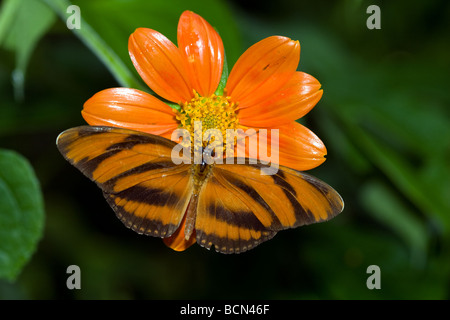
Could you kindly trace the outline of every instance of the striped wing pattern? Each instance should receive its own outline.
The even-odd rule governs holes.
[[[238,253],[246,251],[267,240],[272,238],[278,231],[327,220],[335,216],[343,210],[343,201],[339,194],[329,186],[315,177],[281,166],[275,175],[261,175],[261,169],[267,167],[262,164],[250,164],[247,158],[245,164],[240,164],[236,158],[233,164],[215,165],[210,178],[206,183],[200,193],[196,224],[197,242],[208,249],[213,245],[217,251],[224,253]]]
[[[109,127],[81,126],[64,131],[57,137],[57,146],[66,159],[101,188],[106,199],[118,217],[125,225],[138,233],[165,238],[170,236],[178,229],[193,195],[198,198],[195,222],[196,241],[202,246],[209,249],[214,245],[215,250],[224,253],[239,253],[244,252],[273,237],[278,231],[327,220],[335,216],[343,210],[343,201],[339,194],[327,184],[312,176],[281,166],[275,175],[261,175],[261,169],[269,167],[260,163],[251,163],[249,159],[235,158],[231,164],[216,164],[211,167],[210,173],[197,192],[194,186],[199,178],[194,176],[191,164],[174,164],[171,157],[173,148],[177,143],[161,137],[131,130]]]
[[[120,220],[128,227],[141,234],[162,237],[168,237],[177,230],[183,217],[193,190],[192,181],[190,171],[190,165],[175,165],[171,159],[171,152],[175,143],[159,136],[151,135],[124,129],[105,127],[83,126],[67,130],[60,134],[57,140],[58,148],[65,158],[99,186],[103,191],[104,196]]]

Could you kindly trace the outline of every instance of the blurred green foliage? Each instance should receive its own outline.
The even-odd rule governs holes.
[[[44,236],[32,259],[14,283],[0,282],[0,298],[41,299],[131,299],[249,298],[256,299],[449,299],[450,279],[450,128],[448,83],[450,42],[450,4],[445,1],[406,2],[340,0],[317,3],[286,0],[272,1],[248,1],[80,0],[71,2],[80,6],[85,29],[67,30],[65,7],[70,2],[58,0],[33,0],[37,6],[44,4],[49,15],[31,14],[25,21],[40,30],[26,39],[12,34],[4,18],[8,1],[3,2],[0,27],[0,147],[15,150],[30,160],[39,179],[44,194],[46,218]],[[245,254],[226,256],[195,246],[182,253],[176,253],[165,247],[161,240],[137,235],[123,226],[103,199],[100,190],[60,157],[54,142],[59,132],[84,123],[80,113],[83,102],[101,89],[135,83],[135,87],[143,86],[128,57],[127,44],[129,34],[137,27],[152,27],[175,41],[178,16],[186,9],[193,10],[207,19],[222,35],[230,69],[244,49],[264,37],[277,34],[300,40],[302,48],[299,70],[312,74],[323,84],[324,96],[315,108],[301,121],[321,137],[328,149],[328,162],[310,172],[327,182],[340,192],[347,204],[343,213],[329,222],[281,232],[272,240]],[[83,289],[70,291],[66,287],[66,268],[73,263],[81,267]],[[366,8],[373,3],[381,7],[381,30],[368,30]],[[19,66],[26,73],[23,102],[15,99],[12,75]],[[381,290],[370,290],[366,287],[367,267],[374,264],[381,268]],[[60,20],[49,23],[56,14]]]
[[[49,29],[56,19],[55,13],[39,0],[17,0],[15,1],[5,1],[2,7],[0,18],[0,45],[4,48],[15,52],[15,68],[12,74],[16,100],[22,101],[24,98],[24,88],[25,74],[29,59],[38,41]]]
[[[11,281],[15,279],[36,249],[37,243],[40,239],[42,235],[44,223],[44,209],[42,195],[39,187],[39,183],[32,168],[27,160],[15,152],[7,150],[0,149],[0,244],[0,278],[5,278]]]

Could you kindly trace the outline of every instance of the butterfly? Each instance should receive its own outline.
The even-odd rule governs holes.
[[[313,176],[282,166],[272,175],[262,175],[261,171],[267,164],[238,158],[218,164],[191,164],[184,162],[176,165],[172,159],[172,151],[178,143],[159,136],[122,128],[98,126],[80,126],[63,131],[57,138],[57,147],[65,159],[98,185],[107,201],[120,220],[129,228],[140,234],[164,238],[170,237],[184,224],[186,238],[195,232],[197,244],[209,249],[213,246],[220,253],[239,253],[244,252],[275,236],[278,231],[328,220],[341,212],[344,206],[343,200],[333,188]]]

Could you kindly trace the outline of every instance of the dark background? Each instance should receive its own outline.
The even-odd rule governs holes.
[[[330,184],[343,196],[346,206],[342,214],[328,222],[280,232],[275,238],[244,254],[224,255],[194,245],[185,252],[177,253],[166,247],[160,239],[140,236],[125,227],[115,216],[96,186],[62,158],[55,145],[56,135],[68,128],[85,124],[80,112],[85,101],[100,90],[120,85],[96,55],[67,28],[64,20],[58,18],[37,44],[28,64],[22,101],[15,92],[11,77],[15,64],[15,55],[7,49],[0,49],[0,147],[17,151],[30,161],[40,182],[45,202],[45,231],[36,251],[15,282],[0,280],[0,298],[7,299],[360,299],[448,299],[450,282],[450,182],[449,101],[448,87],[450,40],[450,4],[446,1],[200,1],[150,1],[141,9],[139,1],[72,1],[80,6],[82,15],[106,41],[121,49],[119,56],[127,58],[127,36],[137,27],[149,27],[162,32],[175,41],[178,17],[184,9],[190,9],[204,16],[222,35],[229,65],[233,65],[241,53],[252,44],[270,35],[283,35],[301,41],[300,70],[311,74],[323,84],[324,96],[315,108],[300,121],[314,131],[324,142],[328,150],[327,162],[309,172]],[[381,8],[381,30],[368,30],[366,8],[374,3]],[[66,268],[73,263],[81,268],[81,290],[68,290]],[[381,290],[369,290],[366,285],[369,265],[379,265],[381,272]]]

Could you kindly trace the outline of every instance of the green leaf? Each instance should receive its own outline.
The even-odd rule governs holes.
[[[228,66],[227,59],[225,53],[224,54],[224,62],[223,69],[220,81],[217,89],[215,93],[216,95],[220,96],[224,94],[224,89],[225,89],[228,78],[229,73],[228,72]]]
[[[24,266],[32,256],[42,235],[44,224],[44,210],[43,199],[38,181],[36,177],[33,169],[27,160],[19,154],[13,151],[0,149],[0,278],[4,278],[12,281],[16,278]]]
[[[65,22],[69,16],[66,12],[68,6],[72,4],[79,6],[81,14],[81,28],[72,30],[103,62],[110,70],[122,86],[135,88],[149,92],[149,88],[141,81],[130,59],[128,51],[128,38],[139,27],[151,28],[160,32],[176,43],[177,39],[176,35],[178,19],[184,10],[191,10],[201,15],[220,31],[225,46],[229,55],[235,62],[240,52],[240,41],[238,32],[228,8],[222,1],[210,1],[206,7],[203,0],[193,0],[188,3],[183,0],[156,0],[152,1],[142,0],[130,0],[126,1],[116,0],[80,0],[70,2],[66,0],[42,0],[49,4]]]
[[[16,100],[23,100],[24,94],[24,85],[26,69],[32,53],[39,39],[44,35],[54,22],[56,18],[55,14],[45,5],[38,0],[6,0],[3,4],[0,16],[0,45],[6,49],[14,51],[16,56],[16,65],[12,75]]]

